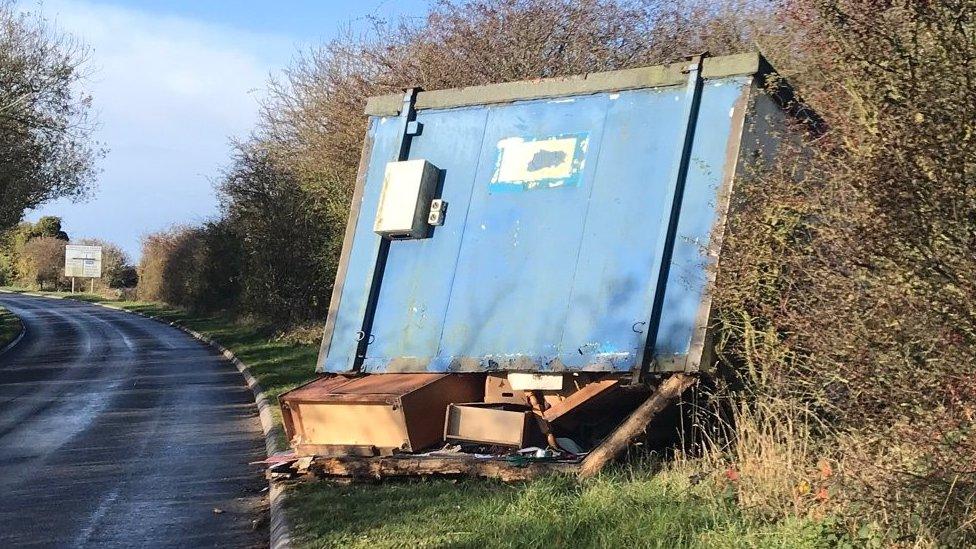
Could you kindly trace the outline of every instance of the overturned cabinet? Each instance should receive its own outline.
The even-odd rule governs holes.
[[[315,380],[283,395],[281,399],[284,425],[298,455],[357,455],[368,456],[417,451],[437,444],[442,438],[441,419],[445,408],[452,403],[480,399],[483,394],[483,381],[477,376],[454,376],[443,374],[407,374],[397,376],[331,377]]]
[[[410,453],[450,440],[519,446],[530,443],[557,446],[559,437],[571,438],[595,419],[617,417],[606,410],[635,408],[658,380],[675,373],[693,373],[708,365],[710,294],[733,188],[755,162],[769,162],[783,141],[816,127],[819,120],[796,102],[790,89],[756,53],[603,73],[370,98],[367,104],[368,130],[318,365],[325,378],[282,396],[290,436],[301,449],[356,452],[365,447]],[[373,423],[358,397],[337,396],[335,384],[395,384],[412,376],[441,376],[416,397],[438,413],[414,413],[402,402],[397,435],[381,440],[359,426]],[[411,439],[410,425],[421,415],[438,436]]]

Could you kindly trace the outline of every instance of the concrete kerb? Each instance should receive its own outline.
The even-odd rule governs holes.
[[[270,457],[279,451],[277,442],[282,433],[282,427],[275,424],[271,411],[272,404],[257,380],[250,372],[248,366],[231,351],[207,336],[173,322],[140,312],[128,310],[114,305],[94,302],[87,302],[93,305],[143,317],[174,327],[217,350],[237,368],[244,378],[248,387],[253,393],[265,439],[266,454]],[[275,549],[287,549],[291,547],[291,529],[284,511],[284,488],[273,481],[269,481],[269,520],[270,548]],[[7,290],[0,290],[3,293],[19,294],[54,299],[64,299],[64,296],[48,295],[29,292],[15,292]],[[26,331],[26,325],[20,336],[12,343],[0,351],[1,354],[21,339]]]

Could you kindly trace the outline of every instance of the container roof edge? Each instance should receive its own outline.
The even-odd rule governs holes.
[[[552,78],[527,80],[420,92],[416,100],[417,110],[471,106],[571,95],[578,95],[625,90],[679,85],[686,80],[683,71],[688,62]],[[761,73],[773,70],[758,51],[740,54],[705,58],[702,69],[702,77],[708,79]],[[364,114],[375,116],[396,116],[402,105],[402,94],[390,94],[368,98]]]

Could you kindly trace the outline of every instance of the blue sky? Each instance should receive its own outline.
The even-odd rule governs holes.
[[[217,206],[212,183],[229,161],[229,138],[246,136],[253,126],[268,76],[284,69],[299,51],[333,38],[345,30],[366,29],[370,19],[423,16],[430,0],[288,1],[163,1],[125,0],[95,2],[84,0],[21,1],[24,9],[40,9],[51,23],[85,41],[91,49],[87,87],[92,94],[100,124],[96,137],[110,152],[100,163],[101,173],[92,197],[84,202],[56,201],[28,214],[29,221],[44,215],[60,215],[71,238],[100,238],[118,243],[137,260],[141,236],[176,224],[194,224],[214,215]]]

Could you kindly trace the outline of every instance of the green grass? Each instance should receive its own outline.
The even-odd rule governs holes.
[[[583,547],[808,548],[829,546],[825,541],[831,534],[823,523],[810,519],[765,520],[740,509],[733,492],[710,481],[691,484],[692,471],[676,466],[661,468],[649,465],[608,472],[582,483],[567,477],[552,477],[515,485],[475,480],[424,480],[370,484],[336,485],[325,482],[300,484],[291,490],[286,504],[298,547]],[[269,329],[243,324],[221,315],[199,316],[162,304],[112,300],[89,294],[57,294],[62,297],[109,304],[173,321],[217,340],[245,362],[271,398],[313,377],[318,347],[271,341]]]
[[[0,349],[4,348],[5,346],[18,337],[22,330],[22,325],[20,319],[6,309],[0,306]]]
[[[727,497],[713,486],[692,486],[687,475],[671,472],[611,472],[582,483],[568,477],[550,477],[515,486],[483,481],[425,480],[364,485],[333,486],[324,483],[299,485],[286,500],[296,527],[297,545],[304,547],[582,547],[809,548],[825,546],[824,527],[816,521],[796,518],[778,521],[765,521],[749,517],[739,509],[730,493]]]

